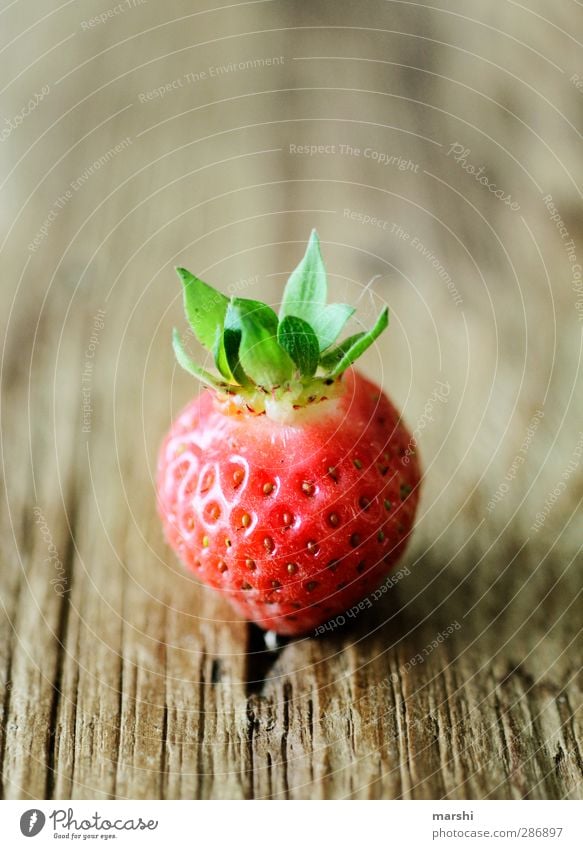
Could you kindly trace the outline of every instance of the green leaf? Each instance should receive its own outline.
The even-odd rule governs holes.
[[[236,383],[242,386],[248,387],[250,383],[241,366],[239,359],[239,349],[241,337],[240,331],[236,331],[225,328],[222,329],[218,327],[213,351],[217,368],[225,378],[231,382]]]
[[[176,358],[180,366],[196,377],[203,383],[216,390],[224,389],[227,385],[216,378],[211,374],[195,364],[185,350],[178,331],[175,327],[173,331],[173,337],[172,342]]]
[[[215,361],[215,364],[220,373],[230,382],[237,382],[229,361],[226,351],[224,341],[224,334],[223,329],[217,325],[216,330],[215,342],[213,346],[213,353]]]
[[[388,310],[384,309],[372,330],[356,333],[338,344],[337,339],[355,310],[347,304],[326,304],[327,287],[326,274],[315,229],[311,234],[304,257],[290,276],[285,288],[279,319],[270,307],[258,301],[235,297],[231,300],[183,268],[177,269],[183,285],[184,304],[187,318],[198,341],[213,353],[220,378],[197,366],[186,352],[177,330],[173,335],[173,346],[179,364],[204,383],[216,390],[233,393],[239,391],[244,397],[258,389],[269,393],[293,380],[304,390],[317,373],[335,379],[362,355],[388,325]]]
[[[277,339],[280,345],[289,355],[296,365],[302,376],[313,376],[318,366],[319,354],[318,338],[309,324],[302,319],[294,316],[287,316],[279,323]]]
[[[237,381],[243,386],[250,386],[251,382],[245,373],[241,365],[239,358],[239,351],[241,339],[241,331],[235,330],[225,327],[223,335],[223,342],[228,362],[233,373]]]
[[[326,302],[327,292],[326,273],[320,250],[319,240],[316,231],[312,230],[307,248],[304,257],[288,279],[285,289],[279,315],[280,320],[290,315],[301,318],[311,325],[313,317],[321,311]]]
[[[225,318],[225,327],[231,331],[239,331],[241,335],[238,356],[245,374],[258,385],[266,389],[278,386],[291,378],[294,370],[293,362],[287,353],[277,342],[278,318],[271,308],[261,302],[234,297],[229,304]]]
[[[349,347],[344,353],[341,359],[328,375],[332,378],[337,377],[359,358],[388,326],[388,308],[385,307],[381,313],[375,325],[370,331],[366,332]]]
[[[341,361],[345,353],[358,341],[365,336],[365,332],[360,332],[351,336],[346,339],[336,347],[328,352],[323,354],[320,358],[319,365],[326,370],[332,369],[335,365]]]
[[[346,304],[336,303],[329,305],[318,311],[317,315],[313,318],[312,325],[318,339],[320,351],[324,351],[334,343],[348,320],[355,312],[354,308]]]
[[[217,327],[223,328],[225,315],[229,301],[225,296],[183,268],[176,268],[177,272],[183,284],[184,303],[185,313],[198,341],[208,350],[212,351],[215,345]]]

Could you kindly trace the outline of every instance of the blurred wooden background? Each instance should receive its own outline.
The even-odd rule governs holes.
[[[83,2],[56,7],[7,2],[1,11],[0,176],[3,503],[0,539],[0,791],[7,798],[360,798],[580,798],[582,777],[581,576],[582,418],[581,361],[583,231],[581,211],[583,104],[583,12],[577,0],[422,3],[268,0],[234,3]],[[320,233],[335,298],[361,304],[365,318],[386,302],[391,308],[391,331],[364,360],[416,429],[426,475],[418,525],[404,564],[411,572],[367,617],[323,639],[290,642],[274,655],[265,651],[259,633],[233,617],[227,605],[183,574],[161,538],[153,484],[157,447],[172,417],[198,388],[172,363],[170,327],[184,325],[174,265],[185,265],[227,291],[276,301],[313,225]]]

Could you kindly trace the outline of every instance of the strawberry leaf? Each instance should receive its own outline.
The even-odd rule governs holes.
[[[318,340],[320,351],[324,351],[334,343],[348,320],[352,316],[355,310],[347,304],[336,303],[338,304],[331,304],[322,309],[314,316],[312,325]]]
[[[225,348],[224,335],[223,329],[217,325],[216,330],[215,342],[213,346],[213,353],[216,367],[226,380],[233,383],[238,382],[235,376]]]
[[[383,310],[372,330],[356,333],[338,344],[336,340],[355,310],[347,304],[326,304],[327,285],[317,232],[313,230],[304,256],[286,284],[279,319],[271,307],[258,301],[235,297],[231,300],[183,268],[177,269],[183,285],[185,312],[195,336],[202,345],[212,352],[219,376],[214,376],[197,365],[186,352],[177,331],[173,332],[173,345],[179,364],[206,384],[220,393],[236,396],[250,409],[267,410],[267,400],[274,411],[279,403],[300,407],[317,397],[323,385],[335,380],[362,355],[388,325],[388,309]]]
[[[184,306],[186,315],[190,325],[197,339],[207,350],[214,351],[217,327],[223,328],[226,311],[229,301],[225,296],[183,268],[176,268],[177,272],[183,284]]]
[[[193,361],[184,349],[178,330],[175,328],[173,331],[173,337],[172,342],[175,355],[180,366],[196,377],[203,383],[216,390],[224,389],[228,385],[224,382],[219,380],[211,374],[200,367]]]
[[[365,336],[365,332],[360,332],[349,337],[333,349],[321,355],[319,365],[326,370],[330,370],[341,361],[345,353],[358,341]]]
[[[251,382],[245,373],[239,360],[239,350],[241,339],[241,332],[225,327],[223,333],[223,344],[227,360],[230,368],[238,383],[243,386],[250,386]]]
[[[215,344],[213,350],[216,367],[227,380],[232,383],[247,387],[251,385],[241,366],[238,355],[241,338],[241,332],[230,330],[225,328],[217,327],[216,332]]]
[[[277,334],[279,344],[289,355],[294,362],[302,376],[313,376],[318,366],[319,352],[318,338],[309,324],[302,319],[294,316],[286,316],[279,324]]]
[[[256,384],[264,388],[270,388],[280,385],[291,378],[294,370],[293,361],[277,341],[278,319],[274,311],[266,305],[257,301],[239,298],[233,298],[229,303],[225,318],[225,327],[230,331],[239,331],[241,335],[238,357],[245,374]]]
[[[388,326],[388,308],[385,307],[381,313],[374,327],[359,338],[344,352],[342,357],[328,375],[332,378],[337,377],[359,358]]]
[[[327,290],[326,273],[320,250],[319,240],[316,231],[312,230],[307,248],[304,256],[287,281],[279,314],[280,321],[289,315],[301,318],[313,327],[313,320],[326,304]]]

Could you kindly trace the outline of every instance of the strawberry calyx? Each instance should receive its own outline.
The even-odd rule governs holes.
[[[178,331],[173,331],[173,346],[178,363],[216,393],[217,400],[226,411],[253,414],[265,414],[276,420],[285,421],[297,416],[298,412],[340,396],[342,375],[373,343],[388,325],[388,307],[383,309],[372,329],[351,335],[338,344],[338,337],[355,311],[353,307],[340,303],[327,304],[327,279],[317,234],[313,229],[304,257],[286,282],[279,315],[268,305],[259,301],[236,297],[230,299],[183,268],[176,268],[183,285],[184,307],[189,325],[200,344],[212,354],[218,375],[201,368],[188,354]]]

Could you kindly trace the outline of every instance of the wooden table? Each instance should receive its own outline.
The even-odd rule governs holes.
[[[7,798],[581,798],[583,771],[580,524],[581,333],[565,250],[540,195],[551,191],[581,255],[580,140],[556,112],[577,123],[581,94],[567,81],[577,61],[564,19],[560,31],[523,11],[502,23],[477,5],[463,10],[492,23],[490,29],[451,17],[424,20],[404,3],[363,22],[350,3],[314,4],[293,16],[278,3],[201,16],[193,23],[166,24],[191,6],[149,4],[109,29],[82,30],[73,7],[32,32],[34,57],[75,29],[76,36],[18,84],[11,115],[35,84],[50,79],[51,96],[5,145],[8,167],[25,157],[6,185],[0,322],[2,327],[2,472],[4,492],[0,540],[0,792]],[[355,302],[372,275],[375,304],[390,303],[392,329],[362,367],[381,380],[418,434],[427,475],[418,528],[402,566],[409,573],[378,602],[337,631],[266,650],[260,632],[234,617],[226,603],[184,575],[161,537],[153,485],[157,448],[171,418],[198,388],[172,364],[170,327],[184,327],[173,264],[185,264],[224,288],[276,300],[313,224],[319,226],[334,289]],[[142,102],[138,96],[198,68],[270,54],[286,56],[283,66],[229,74]],[[521,203],[520,215],[509,211],[443,152],[458,138]],[[341,152],[300,158],[288,146],[300,142],[357,145],[411,159],[415,173]],[[295,56],[336,54],[400,61],[400,66],[292,60]],[[532,524],[570,463],[569,481],[539,529]],[[567,76],[514,42],[529,33]],[[457,305],[427,251],[444,264],[464,300]],[[547,148],[504,111],[518,109],[543,134]],[[344,209],[366,211],[390,224],[385,229],[351,220]],[[134,52],[111,45],[133,36],[146,65],[134,73]],[[442,46],[463,36],[480,59]],[[321,24],[325,21],[352,28],[348,44]],[[196,54],[187,46],[220,36],[223,42]],[[266,29],[266,36],[229,40],[229,33]],[[448,383],[447,404],[433,396],[438,379]],[[396,223],[418,240],[415,248],[390,228]],[[497,55],[508,58],[508,75],[491,65]],[[464,83],[433,82],[435,69]],[[423,35],[423,43],[393,34],[400,29]],[[495,26],[515,35],[512,51]],[[27,27],[12,9],[14,34]]]

